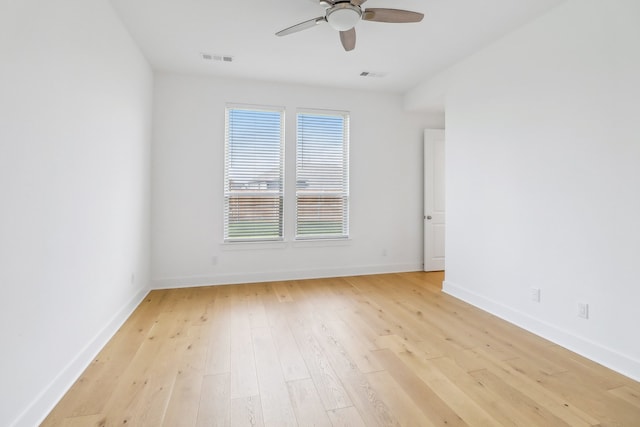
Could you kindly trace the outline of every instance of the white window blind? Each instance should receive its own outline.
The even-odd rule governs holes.
[[[262,108],[247,108],[231,106],[226,108],[225,139],[225,160],[224,193],[225,197],[224,234],[225,241],[281,240],[283,236],[283,135],[284,113],[282,109]]]
[[[349,114],[344,112],[299,111],[297,115],[296,197],[296,239],[348,238],[349,210]]]

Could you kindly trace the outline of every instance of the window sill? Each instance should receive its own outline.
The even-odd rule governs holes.
[[[267,249],[284,249],[288,247],[289,243],[284,241],[241,241],[235,242],[232,241],[228,242],[224,242],[220,244],[222,251],[262,250]]]
[[[292,246],[295,247],[332,247],[347,246],[351,245],[351,238],[337,238],[333,239],[304,239],[296,240],[292,241]]]
[[[337,238],[333,239],[304,239],[289,241],[242,241],[234,242],[232,241],[220,243],[221,251],[263,250],[268,249],[285,249],[290,246],[294,248],[303,248],[334,247],[349,246],[353,243],[351,238]]]

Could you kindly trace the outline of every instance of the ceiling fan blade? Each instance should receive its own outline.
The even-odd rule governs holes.
[[[354,27],[349,30],[343,31],[340,32],[340,39],[345,50],[346,51],[350,51],[355,48],[356,40],[356,32]]]
[[[283,36],[311,28],[318,24],[322,22],[327,22],[324,16],[316,18],[306,21],[300,23],[282,30],[276,33],[277,36]]]
[[[351,0],[351,4],[357,6],[359,6],[363,4],[366,0]]]
[[[424,14],[416,12],[404,10],[383,8],[368,8],[363,12],[362,17],[363,20],[392,23],[408,23],[419,22],[424,18]]]

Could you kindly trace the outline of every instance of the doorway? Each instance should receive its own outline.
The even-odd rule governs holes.
[[[441,129],[425,129],[424,134],[424,252],[424,271],[443,271],[445,267],[445,232],[446,228],[445,213],[445,131]]]

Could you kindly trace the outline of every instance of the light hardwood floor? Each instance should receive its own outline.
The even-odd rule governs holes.
[[[409,273],[152,291],[45,420],[43,426],[325,426],[640,426],[640,384],[440,292],[443,273]]]

